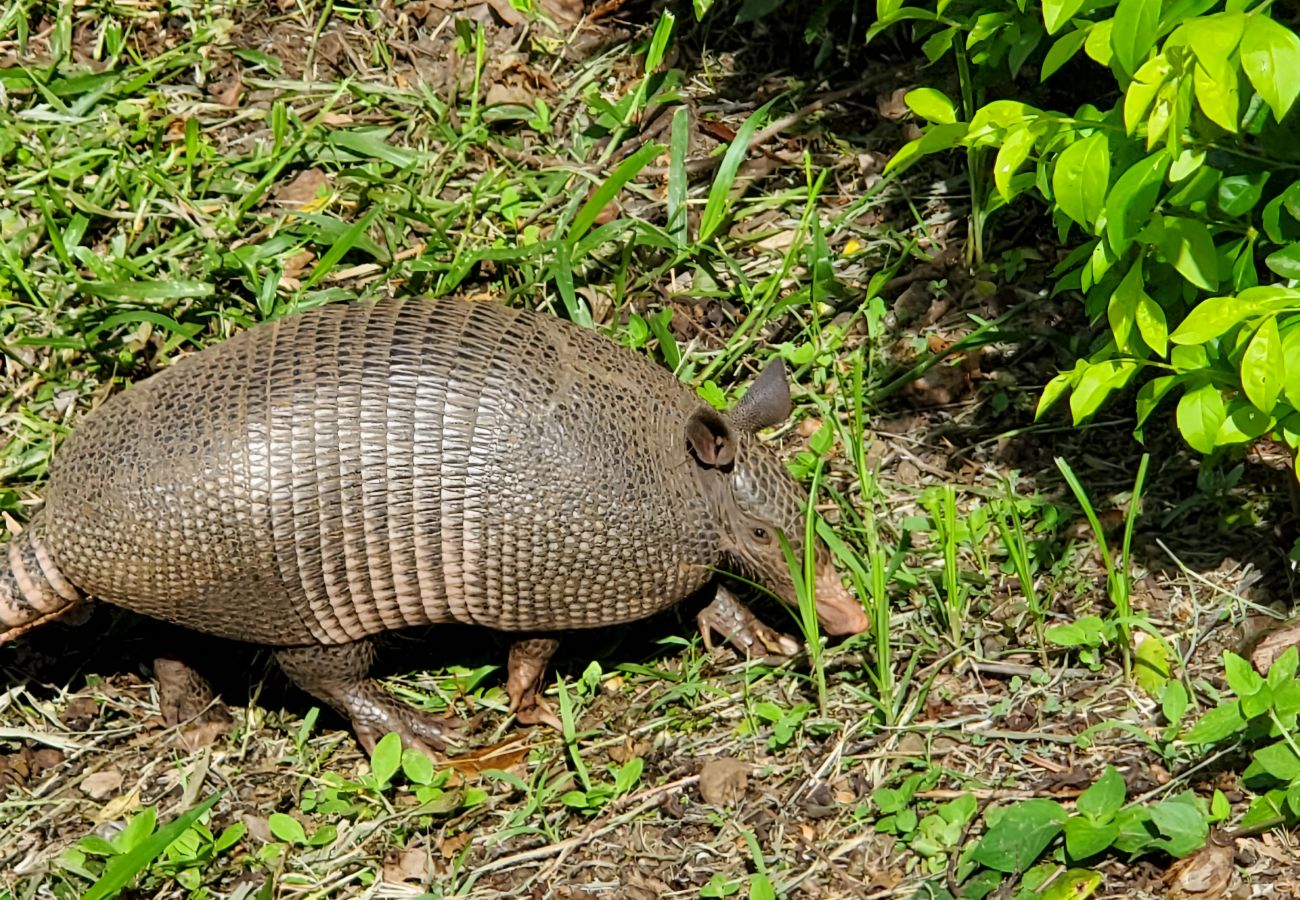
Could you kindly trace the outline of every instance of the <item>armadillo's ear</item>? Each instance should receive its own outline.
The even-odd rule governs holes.
[[[730,417],[737,427],[752,434],[763,428],[781,423],[788,418],[792,410],[792,406],[785,364],[782,359],[777,358],[767,365],[742,399],[730,412]]]
[[[699,463],[706,467],[725,467],[734,462],[736,451],[736,438],[731,427],[723,417],[711,407],[701,406],[686,420],[685,435],[688,446]]]

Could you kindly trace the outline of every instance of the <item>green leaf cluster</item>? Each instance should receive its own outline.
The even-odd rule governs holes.
[[[889,164],[896,171],[928,154],[959,148],[969,151],[977,224],[1026,193],[1045,201],[1061,238],[1075,248],[1057,268],[1055,291],[1078,291],[1100,335],[1075,347],[1076,363],[1046,384],[1039,414],[1067,396],[1074,422],[1086,420],[1114,393],[1137,384],[1138,432],[1163,399],[1178,397],[1174,421],[1189,445],[1206,454],[1268,436],[1300,451],[1300,228],[1300,143],[1296,140],[1294,107],[1300,91],[1300,36],[1280,20],[1277,8],[1244,0],[1120,0],[1116,3],[1051,0],[1007,4],[961,0],[879,0],[873,35],[894,25],[911,28],[932,61],[953,53],[962,76],[963,102],[960,107],[931,87],[909,93],[908,107],[929,123],[920,137],[903,147]],[[977,107],[974,98],[987,82],[1032,71],[1044,82],[1066,68],[1087,77],[1105,72],[1114,83],[1116,100],[1108,110],[1085,104],[1071,114],[1037,108],[1019,100],[995,99]]]

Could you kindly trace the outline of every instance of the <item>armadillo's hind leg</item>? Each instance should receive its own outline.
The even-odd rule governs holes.
[[[510,710],[521,724],[545,724],[562,731],[562,723],[541,694],[541,685],[547,663],[558,647],[558,640],[547,638],[532,638],[516,641],[510,648],[508,661],[507,692],[510,699]]]
[[[14,537],[8,545],[0,545],[0,645],[48,621],[65,615],[82,601],[82,593],[64,577],[55,564],[42,538],[43,515],[39,511],[24,531]]]
[[[389,732],[398,733],[405,746],[425,752],[444,749],[456,730],[456,719],[440,718],[415,710],[395,698],[368,676],[376,653],[371,642],[365,640],[337,646],[316,645],[284,648],[276,650],[277,663],[296,685],[349,718],[359,741],[370,753],[379,739]]]

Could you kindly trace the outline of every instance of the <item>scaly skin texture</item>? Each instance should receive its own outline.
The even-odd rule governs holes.
[[[349,715],[366,745],[391,726],[411,743],[436,744],[438,729],[365,682],[371,635],[407,626],[456,621],[520,633],[597,627],[644,618],[683,599],[728,565],[765,583],[789,603],[795,594],[775,532],[783,531],[799,549],[805,496],[778,461],[751,434],[789,404],[782,372],[759,380],[731,419],[710,409],[666,371],[598,334],[541,314],[445,298],[331,305],[260,326],[183,360],[114,397],[83,420],[52,461],[45,507],[0,561],[0,642],[73,605],[82,593],[199,631],[279,647],[280,664],[300,686]],[[823,548],[817,548],[823,624],[832,634],[859,631],[867,624],[860,605],[844,591]]]

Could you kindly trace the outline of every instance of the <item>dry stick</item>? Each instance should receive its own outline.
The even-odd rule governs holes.
[[[624,804],[640,799],[635,807],[604,822],[590,826],[579,835],[557,843],[521,852],[475,867],[475,874],[482,874],[560,855],[557,865],[568,851],[602,835],[633,819],[659,802],[663,794],[699,781],[699,775],[692,775],[639,793],[625,799]]]

